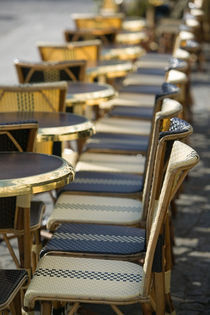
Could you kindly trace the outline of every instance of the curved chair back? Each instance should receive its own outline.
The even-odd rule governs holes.
[[[101,42],[98,40],[92,40],[94,41],[72,42],[70,43],[72,44],[65,44],[61,45],[59,44],[39,43],[37,44],[41,58],[44,61],[55,61],[78,60],[86,60],[88,65],[99,60],[100,56]]]
[[[86,62],[83,60],[74,61],[76,60],[69,61],[55,62],[36,62],[36,63],[24,61],[16,59],[14,62],[16,69],[18,77],[20,83],[30,83],[43,82],[66,81],[85,81]]]
[[[176,117],[170,118],[170,126],[168,130],[159,133],[159,138],[156,152],[154,160],[154,172],[150,178],[148,173],[146,179],[145,177],[145,182],[143,194],[143,218],[145,221],[148,215],[148,210],[149,202],[152,202],[150,195],[155,195],[155,200],[157,200],[159,196],[165,171],[174,141],[178,140],[181,141],[186,138],[192,134],[193,130],[192,126],[188,122]],[[152,194],[151,192],[152,189]]]
[[[107,44],[111,44],[115,43],[117,31],[112,29],[86,29],[82,30],[78,29],[79,30],[72,30],[68,29],[64,31],[64,37],[66,42],[79,41],[99,40],[105,45]]]
[[[72,18],[74,21],[75,25],[77,29],[107,29],[120,30],[122,27],[123,16],[121,14],[109,15],[99,15],[81,14],[72,14]]]
[[[65,110],[65,103],[67,86],[67,82],[58,82],[54,83],[30,84],[23,84],[12,86],[0,86],[0,112],[10,112],[14,111],[29,112],[39,111],[48,112],[54,112],[61,111],[61,112]]]
[[[157,151],[158,147],[158,143],[160,132],[169,131],[171,122],[170,119],[178,115],[182,110],[181,104],[174,100],[166,98],[163,102],[161,110],[155,114],[154,124],[153,128],[151,132],[151,139],[147,154],[145,169],[144,180],[144,188],[143,193],[142,200],[144,207],[143,215],[143,219],[146,219],[148,206],[152,184],[154,168],[155,164]]]
[[[145,262],[143,267],[144,273],[144,295],[148,296],[151,286],[152,273],[160,271],[161,266],[163,262],[160,257],[162,250],[162,239],[161,234],[167,211],[169,207],[171,201],[191,168],[197,164],[199,160],[199,156],[192,148],[185,144],[179,141],[175,141],[172,149],[167,169],[165,175],[164,180],[159,198],[156,202],[152,203],[151,207],[149,210],[152,214],[152,219],[151,228],[147,230],[148,236],[148,241],[146,253]],[[152,194],[151,199],[156,198]]]
[[[17,314],[21,314],[21,304],[20,299],[21,301],[20,295],[21,289],[25,283],[28,279],[28,275],[26,270],[6,269],[0,269],[0,281],[1,285],[0,306],[0,312],[2,312],[2,314],[8,314],[8,309],[13,312],[14,310]]]

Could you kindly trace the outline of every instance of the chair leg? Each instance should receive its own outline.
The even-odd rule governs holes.
[[[11,314],[14,315],[20,315],[22,314],[21,307],[22,303],[21,302],[21,292],[18,292],[14,299],[10,305]]]
[[[165,296],[164,279],[164,273],[162,272],[158,272],[160,273],[155,273],[155,280],[154,278],[155,284],[155,297],[156,311],[156,315],[161,315],[165,314]]]
[[[116,314],[119,315],[123,315],[123,314],[119,309],[117,306],[112,304],[111,307]]]
[[[152,315],[153,310],[152,309],[150,304],[148,303],[141,303],[141,307],[143,315]]]
[[[7,236],[4,234],[3,235],[3,239],[5,242],[11,256],[17,268],[20,268],[20,264],[12,247]]]
[[[71,309],[68,313],[68,315],[74,315],[74,314],[78,309],[80,307],[80,303],[76,302],[78,303],[74,303]]]
[[[41,305],[41,314],[46,315],[51,315],[52,306],[51,302],[47,302],[49,301],[45,302],[42,302]]]

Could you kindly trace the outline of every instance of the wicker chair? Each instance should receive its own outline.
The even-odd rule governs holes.
[[[97,303],[110,305],[117,314],[122,314],[117,305],[123,305],[135,303],[139,303],[144,304],[143,309],[146,314],[151,314],[152,310],[158,315],[165,314],[165,296],[164,263],[165,257],[163,253],[163,227],[170,202],[182,182],[189,171],[198,161],[199,157],[193,149],[177,140],[173,146],[161,191],[159,199],[155,203],[151,203],[149,211],[151,219],[151,227],[146,230],[148,240],[145,259],[143,267],[138,264],[125,261],[69,257],[55,256],[47,255],[41,258],[39,264],[32,280],[26,292],[24,302],[24,307],[26,311],[33,310],[36,300],[42,301],[42,314],[51,314],[52,301],[67,302],[72,302],[74,303],[69,314],[74,314],[80,306],[80,303]]]
[[[143,119],[139,121],[140,120],[136,120],[137,124],[136,129],[140,131],[141,136],[134,136],[122,134],[111,134],[99,133],[93,136],[93,140],[89,141],[86,146],[86,152],[80,155],[79,162],[77,165],[77,171],[82,170],[109,171],[114,172],[143,174],[145,167],[145,153],[148,157],[147,151],[144,152],[146,143],[150,146],[155,113],[161,110],[161,105],[165,97],[175,97],[179,91],[178,88],[170,84],[165,83],[162,87],[162,93],[156,96],[155,104],[153,109],[149,110],[150,108],[145,107],[139,108],[137,117]],[[151,114],[153,114],[151,125],[146,125],[142,120],[146,120]],[[151,131],[148,141],[148,135],[143,135],[149,132],[143,130],[147,126]],[[92,146],[92,142],[96,139],[95,146]],[[139,149],[141,150],[141,155],[137,154]],[[120,152],[125,154],[115,154]],[[100,153],[100,149],[104,153]],[[126,146],[126,141],[129,146]],[[106,141],[103,141],[104,137]],[[118,149],[116,146],[117,142]]]
[[[74,61],[76,60],[69,61],[57,62],[36,62],[36,63],[24,61],[16,59],[14,62],[17,72],[18,78],[20,83],[36,83],[43,82],[66,81],[85,81],[86,62],[83,60]]]
[[[76,173],[76,178],[73,184],[64,186],[60,191],[60,195],[57,201],[57,210],[61,204],[61,208],[66,207],[66,202],[69,206],[68,200],[74,199],[76,203],[82,201],[83,196],[78,197],[78,195],[110,196],[113,197],[127,197],[137,199],[141,198],[144,185],[151,186],[151,183],[154,166],[158,140],[159,132],[163,130],[168,130],[170,123],[170,118],[176,115],[181,109],[180,104],[174,101],[170,105],[170,110],[163,105],[162,111],[157,113],[152,139],[151,146],[148,152],[148,158],[146,162],[145,173],[145,177],[137,174],[126,174],[105,172],[83,171]]]
[[[53,61],[86,60],[87,62],[87,66],[95,64],[96,61],[99,60],[100,56],[101,42],[98,40],[93,40],[91,41],[75,42],[71,42],[71,44],[57,44],[43,43],[39,43],[37,44],[40,54],[41,59],[44,61]]]
[[[100,15],[80,14],[72,14],[72,18],[75,24],[76,28],[80,30],[91,29],[105,29],[120,30],[122,27],[123,15],[119,14],[111,15]]]
[[[130,128],[128,129],[120,129],[120,118],[117,126],[119,131],[123,131],[123,133],[117,132],[110,129],[110,132],[107,128],[106,132],[97,132],[92,138],[87,141],[87,144],[84,149],[87,152],[105,153],[136,154],[140,153],[144,155],[147,151],[148,146],[150,146],[152,133],[153,132],[155,116],[156,113],[161,110],[162,103],[165,98],[174,98],[179,93],[179,89],[173,85],[167,84],[163,84],[162,88],[156,96],[155,99],[154,107],[147,111],[146,108],[142,108],[141,115],[143,115],[142,120],[136,120],[136,124],[131,119]],[[142,121],[151,114],[153,115],[151,123],[147,121]],[[131,134],[129,134],[129,130],[132,130]],[[136,134],[140,128],[139,134]],[[134,124],[136,128],[133,128],[133,124]],[[145,131],[145,127],[148,129]],[[128,133],[126,136],[126,132]]]
[[[43,112],[60,112],[65,111],[65,102],[66,98],[67,82],[56,82],[54,83],[26,84],[23,84],[11,86],[0,86],[0,112],[11,112],[15,111],[24,112],[32,112],[36,111]],[[53,145],[50,141],[45,143],[41,143],[36,145],[36,151],[39,152],[51,154]]]
[[[0,151],[17,151],[24,152],[22,151],[33,152],[34,144],[38,127],[37,123],[28,121],[24,122],[19,122],[12,124],[8,124],[0,125]],[[23,235],[23,231],[20,224],[22,215],[22,210],[16,207],[16,197],[2,197],[0,200],[1,211],[0,212],[0,233],[2,234],[11,255],[17,267],[23,266],[22,256],[20,254],[20,260],[19,262],[10,243],[8,235],[12,233],[16,237],[17,237],[20,245]],[[42,223],[42,219],[45,208],[44,202],[38,201],[32,201],[31,204],[30,213],[31,221],[30,225],[31,233],[33,233],[34,244],[33,249],[33,269],[34,269],[38,260],[40,250],[41,246],[39,233]],[[19,253],[21,252],[21,248],[19,248]]]
[[[20,292],[28,277],[26,270],[22,270],[0,269],[0,281],[1,285],[0,290],[0,310],[1,314],[4,314],[21,315],[21,303]]]
[[[100,197],[82,197],[78,203],[75,203],[76,195],[65,199],[62,204],[58,201],[55,206],[55,209],[50,216],[48,220],[47,226],[50,231],[54,231],[55,227],[64,222],[66,224],[61,224],[57,229],[42,251],[42,256],[48,252],[60,254],[62,251],[73,256],[82,254],[87,256],[106,255],[110,258],[131,259],[136,260],[144,249],[144,232],[137,229],[126,229],[125,226],[145,226],[150,195],[150,184],[146,178],[143,193],[142,202],[135,200],[118,198]],[[178,139],[184,139],[192,133],[192,129],[191,125],[177,118],[172,118],[169,131],[160,133],[160,138],[158,144],[157,151],[155,159],[157,162],[154,169],[153,178],[158,178],[160,179],[163,167],[163,160],[165,165],[168,160],[173,142]],[[124,246],[117,237],[119,235],[129,237],[129,232],[137,236],[141,233],[141,237],[132,240],[132,244],[128,243],[128,247]],[[102,233],[105,235],[117,235],[114,244],[111,237],[109,244],[107,237],[105,245],[103,238],[101,238]],[[153,195],[159,192],[159,186],[162,186],[157,181],[153,181],[152,186]],[[123,225],[122,227],[105,226],[104,224]],[[90,236],[85,239],[85,235]]]
[[[96,39],[101,41],[103,45],[114,44],[116,39],[116,34],[117,34],[116,30],[110,29],[90,29],[74,30],[66,29],[64,32],[65,41],[68,42],[94,40]]]

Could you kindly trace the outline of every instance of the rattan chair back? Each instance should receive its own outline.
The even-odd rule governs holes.
[[[76,60],[69,61],[55,62],[38,62],[36,63],[24,61],[16,59],[14,62],[17,71],[18,79],[20,83],[30,83],[43,82],[66,81],[85,81],[86,62],[83,60],[74,61]]]
[[[21,314],[21,295],[20,297],[21,290],[28,279],[28,275],[26,270],[6,269],[0,269],[0,279],[1,287],[0,292],[1,290],[0,299],[0,310],[1,314],[9,314],[8,309],[10,310],[12,314]]]
[[[111,15],[100,15],[80,14],[74,14],[73,13],[72,18],[74,20],[76,28],[79,29],[107,29],[120,30],[122,27],[123,16],[121,14]]]
[[[64,37],[66,42],[79,41],[99,40],[105,45],[115,43],[117,31],[108,29],[92,29],[78,30],[74,30],[66,29],[64,32]]]
[[[0,112],[14,112],[12,111],[29,112],[39,111],[48,112],[61,112],[65,110],[65,102],[67,86],[67,82],[58,82],[54,83],[30,84],[25,84],[13,86],[0,86]]]
[[[172,99],[165,98],[163,101],[161,111],[159,111],[155,114],[154,125],[152,130],[151,139],[151,143],[148,150],[144,178],[144,187],[142,197],[142,201],[144,206],[142,219],[145,220],[147,213],[148,206],[150,197],[150,193],[152,185],[152,182],[154,174],[156,159],[156,157],[158,146],[159,137],[161,132],[169,132],[171,122],[170,118],[177,116],[182,110],[181,104],[176,101]],[[161,171],[158,177],[158,180],[161,180]],[[160,163],[160,157],[159,155],[158,163]],[[158,183],[155,184],[158,185]]]
[[[55,61],[78,60],[86,60],[87,64],[91,64],[99,60],[100,56],[101,41],[97,40],[92,41],[73,42],[70,44],[66,44],[60,45],[44,43],[39,43],[37,44],[40,54],[42,60],[45,61]]]
[[[152,219],[151,228],[147,229],[147,233],[149,233],[148,241],[145,260],[143,268],[145,277],[144,286],[144,295],[148,296],[151,286],[152,273],[156,271],[161,264],[163,263],[160,259],[158,248],[161,243],[161,233],[164,222],[165,217],[171,201],[175,195],[177,191],[190,169],[195,166],[199,162],[199,158],[198,154],[192,148],[185,144],[179,141],[175,141],[172,149],[165,176],[160,195],[158,200],[155,200],[155,194],[150,197],[154,201],[150,203],[149,215],[152,215]],[[160,250],[162,251],[162,246],[160,246]]]

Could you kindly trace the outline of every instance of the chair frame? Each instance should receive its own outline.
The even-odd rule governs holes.
[[[86,60],[89,63],[98,61],[100,59],[101,45],[101,41],[97,40],[91,40],[93,41],[72,42],[69,44],[64,44],[42,43],[44,42],[37,43],[38,51],[39,49],[40,56],[43,61],[53,61],[76,60],[81,60],[81,56],[77,57],[77,53],[82,53],[82,59]],[[95,59],[87,50],[91,47],[95,49]],[[54,55],[57,50],[61,55],[60,59]],[[44,51],[48,49],[48,53]]]
[[[69,77],[69,82],[71,77],[71,81],[84,81],[85,79],[86,65],[86,61],[82,60],[63,61],[61,62],[30,62],[17,59],[14,62],[16,69],[18,77],[20,83],[30,83],[32,75],[37,71],[44,71],[42,72],[49,71],[57,70],[59,71],[63,70]],[[80,67],[80,69],[78,78],[76,78],[70,68],[70,67],[74,68],[75,67]],[[29,68],[30,69],[27,75],[25,77],[22,70],[25,68]]]
[[[35,275],[26,293],[24,303],[26,312],[33,309],[35,301],[38,300],[43,303],[42,313],[48,315],[51,311],[51,301],[68,302],[74,303],[69,315],[73,315],[75,311],[79,308],[80,303],[92,303],[109,304],[117,314],[123,314],[116,306],[137,303],[145,304],[143,310],[148,309],[143,314],[151,314],[154,309],[157,315],[165,314],[165,305],[166,305],[164,284],[165,286],[164,271],[164,256],[159,256],[163,249],[163,245],[161,242],[161,236],[168,209],[171,201],[190,169],[198,163],[199,157],[197,153],[190,147],[175,140],[172,150],[162,187],[159,199],[156,204],[154,202],[150,204],[149,212],[152,219],[152,223],[151,227],[147,232],[149,236],[144,264],[142,269],[143,271],[143,293],[137,296],[129,297],[125,300],[115,298],[112,296],[98,299],[89,297],[85,297],[79,293],[73,294],[69,294],[65,291],[65,295],[59,295],[59,289],[55,290],[56,294],[51,293],[47,294],[41,292],[42,283],[46,282],[45,276],[40,278]],[[76,258],[61,257],[60,262],[59,269],[62,270],[62,259],[66,262]],[[44,256],[39,263],[42,269],[42,262],[47,259],[49,267],[50,256]],[[85,258],[81,258],[80,262],[84,264],[89,263]],[[51,256],[52,262],[56,258]],[[115,268],[119,262],[114,263]],[[109,265],[111,269],[112,264],[110,261]],[[103,265],[103,261],[101,261],[101,269]],[[61,287],[62,282],[57,285]],[[72,281],[68,279],[64,281]],[[153,201],[154,196],[151,196]]]
[[[20,123],[16,122],[18,123],[10,124],[0,125],[0,136],[5,134],[8,138],[14,145],[19,153],[24,151],[29,152],[33,152],[38,128],[38,122],[32,122]],[[21,241],[24,232],[22,222],[22,218],[23,208],[19,208],[16,204],[16,207],[14,221],[14,226],[9,228],[0,228],[0,232],[3,236],[3,240],[4,240],[8,248],[10,254],[17,268],[20,268],[22,261],[21,251],[22,251],[21,245]],[[37,264],[38,260],[38,255],[40,247],[40,232],[39,230],[41,226],[41,222],[40,221],[29,228],[34,237],[33,256],[32,265],[33,263],[33,270]],[[16,140],[11,133],[11,131],[18,130],[22,129],[29,129],[28,142],[25,150]],[[18,259],[11,245],[9,240],[14,237],[18,237],[18,242],[20,257],[20,262]],[[41,218],[45,210],[45,207],[43,203],[41,210],[40,216]],[[12,236],[8,236],[11,232]]]
[[[66,92],[67,90],[67,83],[63,81],[63,82],[42,83],[30,84],[21,84],[12,86],[2,85],[0,87],[0,112],[5,111],[11,111],[10,107],[9,109],[9,104],[3,111],[2,108],[1,103],[3,98],[6,93],[29,93],[38,92],[48,104],[51,111],[56,111],[54,108],[53,104],[51,102],[43,92],[44,90],[47,91],[58,89],[60,94],[59,98],[58,111],[63,112],[61,111],[65,111]],[[50,111],[49,108],[48,110],[44,110],[46,111]]]

